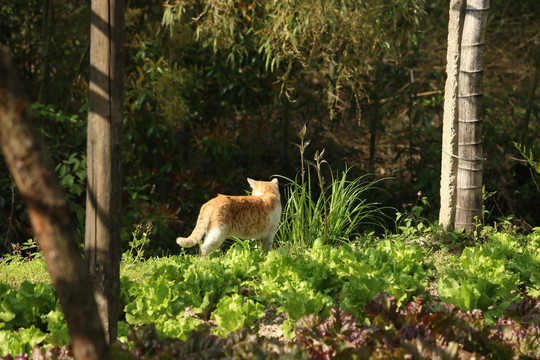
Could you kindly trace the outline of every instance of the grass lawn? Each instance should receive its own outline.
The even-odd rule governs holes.
[[[23,260],[22,258],[11,261],[4,261],[0,262],[0,283],[4,283],[16,289],[18,289],[23,281],[27,280],[33,282],[43,282],[51,284],[51,280],[46,267],[44,259]],[[145,261],[134,264],[121,262],[121,276],[126,276],[132,281],[141,281],[147,274],[151,273],[157,262],[159,262],[159,258],[151,258]]]
[[[0,261],[0,283],[4,283],[18,289],[23,281],[26,280],[33,282],[45,282],[50,284],[51,280],[46,267],[45,263],[43,259],[36,259],[32,260],[16,260],[8,262]]]

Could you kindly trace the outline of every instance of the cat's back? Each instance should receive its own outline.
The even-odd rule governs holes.
[[[219,195],[211,201],[213,209],[211,222],[213,226],[225,227],[230,231],[230,235],[245,237],[255,236],[266,232],[272,222],[272,218],[271,214],[276,207],[268,203],[258,196],[241,196]]]
[[[219,195],[210,201],[213,203],[211,204],[216,210],[232,212],[247,212],[252,211],[257,209],[261,209],[265,207],[264,201],[260,197],[254,196],[237,196],[217,194]]]

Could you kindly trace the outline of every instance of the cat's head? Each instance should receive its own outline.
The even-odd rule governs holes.
[[[279,197],[278,179],[276,178],[270,181],[260,181],[254,180],[248,177],[247,180],[252,189],[252,196],[261,196],[267,192],[273,193]]]

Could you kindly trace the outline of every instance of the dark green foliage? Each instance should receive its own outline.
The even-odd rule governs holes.
[[[84,226],[86,191],[86,121],[82,121],[79,115],[68,115],[55,110],[52,106],[39,103],[35,103],[32,107],[34,114],[36,125],[40,127],[41,133],[44,137],[47,145],[47,149],[55,166],[56,173],[69,201],[71,211],[81,239],[84,233]],[[0,227],[7,230],[0,239],[0,252],[5,253],[9,248],[9,243],[22,243],[21,237],[30,237],[26,228],[29,224],[24,209],[22,201],[14,187],[14,183],[10,177],[0,178],[0,210],[7,215],[0,217]],[[0,163],[0,172],[9,173],[3,160]]]
[[[399,208],[421,190],[433,207],[427,218],[436,219],[440,155],[440,121],[444,83],[444,46],[447,34],[447,2],[415,0],[354,2],[350,1],[229,2],[225,1],[168,2],[162,7],[143,1],[127,1],[124,142],[124,244],[127,248],[133,224],[154,221],[155,233],[146,255],[179,252],[172,239],[192,229],[200,205],[217,193],[241,194],[245,189],[245,177],[267,178],[276,173],[292,179],[299,169],[291,155],[296,132],[306,121],[314,133],[312,149],[326,149],[325,158],[339,171],[347,164],[357,164],[350,173],[353,179],[370,172],[398,179],[383,185],[391,189],[392,200],[385,196],[373,200]],[[5,1],[0,6],[0,41],[12,48],[19,77],[23,80],[33,102],[41,101],[35,110],[54,162],[68,193],[75,217],[82,231],[84,196],[83,169],[85,146],[89,18],[90,10],[88,1]],[[538,101],[530,98],[534,60],[534,23],[539,4],[532,0],[494,5],[487,34],[485,95],[486,189],[496,194],[486,201],[485,223],[490,223],[502,215],[515,214],[515,222],[522,220],[534,226],[538,220],[535,210],[540,196],[527,168],[513,159],[519,154],[511,145],[516,139],[535,155],[540,152],[534,140],[537,132]],[[8,175],[0,177],[0,233],[3,250],[29,236],[29,225],[21,202]],[[53,3],[53,18],[46,17],[46,3]],[[0,175],[9,173],[2,161]],[[181,19],[173,18],[183,6]],[[313,158],[309,149],[305,158]]]
[[[86,0],[65,1],[59,0],[50,1],[32,0],[22,2],[15,0],[4,0],[0,5],[0,43],[9,46],[13,54],[13,62],[18,77],[23,83],[26,91],[34,101],[38,101],[50,105],[67,113],[76,113],[86,100],[85,90],[86,82],[84,78],[88,63],[88,55],[90,20],[90,6]]]

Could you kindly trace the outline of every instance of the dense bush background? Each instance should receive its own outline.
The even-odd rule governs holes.
[[[445,72],[448,1],[411,0],[366,2],[343,27],[335,20],[344,18],[339,8],[303,7],[284,21],[301,29],[296,33],[286,26],[270,29],[265,15],[274,11],[288,15],[289,8],[271,8],[273,2],[186,1],[184,16],[171,26],[161,24],[170,2],[127,0],[127,20],[124,137],[124,238],[126,242],[136,224],[152,220],[156,236],[148,253],[160,254],[178,251],[173,238],[191,231],[200,204],[219,193],[242,194],[247,187],[246,176],[264,179],[277,173],[293,179],[301,165],[294,146],[299,128],[307,122],[310,144],[305,155],[310,160],[317,149],[326,149],[325,158],[334,169],[356,164],[350,173],[353,177],[372,172],[377,177],[395,177],[382,183],[388,190],[386,197],[376,200],[398,208],[415,201],[420,190],[431,204],[427,217],[437,219],[442,107]],[[35,104],[35,113],[82,232],[85,195],[85,133],[87,112],[89,31],[90,10],[88,1],[32,0],[25,2],[6,0],[0,4],[0,42],[11,47],[17,72]],[[485,51],[485,191],[495,193],[486,200],[485,222],[492,223],[502,216],[512,215],[526,228],[540,224],[539,193],[531,177],[535,175],[522,160],[512,141],[520,142],[539,155],[539,103],[533,85],[539,66],[538,1],[492,2]],[[11,243],[24,242],[31,234],[23,207],[4,162],[0,160],[0,253],[8,251]],[[218,13],[214,24],[204,16],[192,21],[206,9],[206,14]],[[230,7],[227,13],[216,12],[222,2]],[[297,37],[283,40],[284,31]],[[310,26],[304,26],[297,19],[308,19]]]

